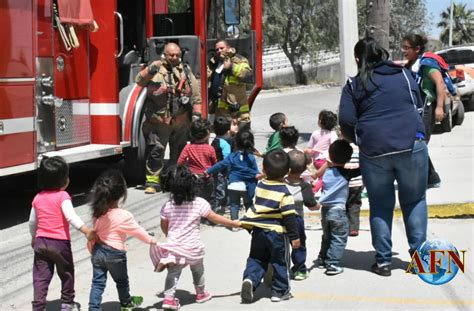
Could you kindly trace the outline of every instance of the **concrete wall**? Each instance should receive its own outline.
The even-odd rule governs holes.
[[[319,83],[323,83],[334,82],[339,83],[341,79],[340,78],[340,61],[332,61],[315,67],[308,65],[303,66],[305,73],[307,74],[310,81],[316,81]],[[276,87],[284,85],[295,85],[295,81],[293,69],[290,67],[281,69],[268,71],[264,71],[263,75],[264,83],[264,88],[269,88]]]

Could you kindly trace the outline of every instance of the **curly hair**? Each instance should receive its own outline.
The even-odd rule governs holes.
[[[209,121],[203,119],[199,119],[194,121],[193,121],[190,128],[190,137],[193,142],[201,140],[205,138],[210,132],[210,125]]]
[[[37,185],[40,190],[58,190],[67,185],[68,182],[69,170],[68,164],[66,162],[62,157],[56,156],[51,157],[47,157],[43,158],[38,169],[37,174]]]

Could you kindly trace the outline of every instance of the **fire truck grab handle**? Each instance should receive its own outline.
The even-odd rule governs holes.
[[[118,58],[122,55],[123,51],[124,43],[124,35],[123,20],[122,15],[118,12],[114,12],[114,14],[118,17],[119,21],[119,40],[120,48],[118,54],[115,55],[116,58]]]

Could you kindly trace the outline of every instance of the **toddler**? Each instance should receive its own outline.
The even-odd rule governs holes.
[[[271,127],[274,131],[274,133],[272,134],[268,140],[267,145],[265,152],[266,153],[270,152],[272,150],[276,149],[280,149],[282,148],[280,140],[280,129],[288,125],[288,119],[284,113],[279,112],[270,116],[269,122]]]
[[[313,159],[313,164],[318,171],[323,165],[328,157],[328,150],[331,143],[338,139],[338,136],[335,128],[337,124],[337,115],[330,111],[326,110],[322,110],[319,114],[318,119],[318,129],[313,132],[308,143],[309,149],[306,149],[305,152],[311,155]],[[313,192],[316,193],[321,189],[322,185],[322,180],[319,176],[316,180],[313,185]]]
[[[107,276],[109,272],[116,285],[122,310],[128,310],[141,304],[143,298],[139,296],[130,296],[129,282],[127,270],[127,257],[125,247],[125,241],[128,235],[135,237],[148,244],[153,244],[157,241],[147,233],[134,219],[131,213],[119,207],[120,201],[124,202],[127,195],[127,188],[125,180],[120,171],[116,170],[108,170],[101,175],[95,182],[91,191],[91,206],[94,223],[94,229],[100,242],[95,243],[91,242],[88,243],[88,248],[92,255],[91,259],[93,270],[92,282],[89,299],[89,310],[101,310],[102,295],[106,286]]]
[[[164,300],[161,308],[176,310],[180,308],[179,300],[175,296],[178,281],[184,268],[189,265],[191,270],[196,293],[196,303],[204,303],[213,297],[205,289],[203,257],[205,252],[203,243],[200,238],[200,223],[201,217],[205,218],[214,223],[236,228],[240,226],[239,222],[230,220],[213,212],[208,202],[202,198],[195,196],[195,188],[192,181],[192,174],[186,166],[172,166],[159,178],[163,190],[171,193],[171,199],[165,203],[161,210],[161,228],[167,239],[167,243],[160,243],[152,247],[150,251],[151,258],[155,266],[155,271],[161,271],[167,268],[167,274],[165,283]]]
[[[75,296],[74,283],[74,265],[69,227],[69,223],[76,229],[80,230],[89,239],[94,239],[94,234],[75,213],[69,194],[65,190],[69,184],[69,167],[63,158],[55,156],[48,158],[44,158],[41,162],[37,174],[38,186],[41,191],[33,199],[29,220],[29,227],[32,238],[31,246],[34,250],[33,273],[33,287],[34,298],[31,305],[33,310],[45,310],[48,288],[54,273],[54,266],[61,280],[61,311],[80,309],[80,305],[74,301]]]
[[[199,119],[200,120],[193,121],[190,129],[191,143],[186,145],[179,156],[177,163],[180,166],[187,165],[194,176],[195,174],[195,182],[197,194],[210,202],[213,191],[213,180],[211,176],[205,176],[204,174],[206,170],[217,162],[216,154],[214,148],[209,145],[210,129],[210,124],[207,120]]]
[[[254,150],[254,136],[250,131],[243,129],[238,132],[235,139],[236,150],[226,158],[207,170],[208,175],[225,170],[229,170],[229,184],[228,188],[229,192],[231,219],[234,220],[238,219],[240,207],[240,200],[242,197],[246,210],[253,205],[253,198],[255,194],[255,189],[257,181],[256,177],[259,173],[258,167],[254,156],[252,153]]]

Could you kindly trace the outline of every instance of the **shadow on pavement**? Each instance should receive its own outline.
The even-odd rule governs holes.
[[[371,272],[371,267],[375,260],[375,251],[355,251],[350,249],[346,249],[341,263],[344,268],[358,270],[362,270],[366,271]],[[409,264],[409,262],[400,259],[394,256],[398,255],[395,251],[393,254],[392,261],[391,269],[393,270],[400,269],[405,271]]]

